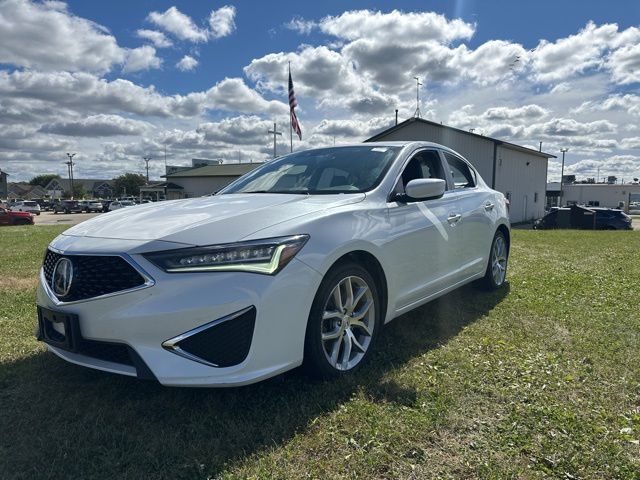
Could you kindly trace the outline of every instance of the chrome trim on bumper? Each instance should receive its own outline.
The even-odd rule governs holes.
[[[220,324],[234,319],[246,313],[251,310],[254,306],[250,306],[243,309],[195,328],[163,342],[162,347],[171,352],[193,361],[213,367],[219,367],[219,365],[215,364],[183,350],[177,345],[179,342]]]

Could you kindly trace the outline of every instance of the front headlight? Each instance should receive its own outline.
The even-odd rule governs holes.
[[[163,270],[169,273],[189,272],[240,271],[273,275],[283,269],[305,244],[309,238],[309,235],[294,235],[296,236],[281,237],[245,242],[189,248],[149,253],[142,255],[148,260]]]

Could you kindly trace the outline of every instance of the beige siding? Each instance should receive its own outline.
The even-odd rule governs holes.
[[[599,202],[599,206],[603,207],[618,208],[619,202],[624,202],[626,208],[630,198],[630,194],[634,196],[640,194],[640,186],[636,185],[622,184],[618,185],[596,184],[566,184],[563,186],[564,198],[563,203],[574,202],[587,205],[590,202]]]
[[[184,196],[189,198],[207,195],[215,192],[223,188],[237,178],[237,176],[229,177],[225,176],[209,177],[178,177],[176,178],[169,176],[167,180],[183,187],[183,192]]]
[[[543,158],[499,145],[497,153],[495,189],[505,194],[509,193],[510,201],[510,219],[514,223],[532,220],[543,216],[544,211],[546,188],[547,160]]]

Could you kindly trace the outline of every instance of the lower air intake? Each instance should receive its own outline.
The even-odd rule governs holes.
[[[178,337],[174,341],[170,340],[164,343],[164,347],[195,361],[201,360],[210,365],[218,367],[229,367],[242,363],[246,358],[250,350],[256,318],[256,310],[254,306],[188,332]]]

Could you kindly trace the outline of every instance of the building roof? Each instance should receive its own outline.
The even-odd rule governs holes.
[[[80,179],[74,178],[74,185],[81,185],[85,190],[90,192],[94,191],[97,187],[103,184],[107,184],[112,187],[114,186],[114,180],[98,179]],[[53,190],[49,187],[54,181],[58,183],[65,191],[70,189],[70,180],[67,178],[54,178],[46,185],[45,190]]]
[[[227,177],[225,176],[238,177],[258,167],[261,163],[244,163],[242,164],[232,164],[210,165],[180,170],[164,175],[164,177],[168,179],[172,178],[193,177]]]
[[[45,190],[39,185],[31,185],[26,182],[9,182],[7,189],[8,195],[14,197],[26,197],[37,198],[45,196]]]
[[[412,123],[423,123],[428,125],[435,126],[448,130],[488,140],[511,149],[545,158],[556,158],[555,155],[550,154],[501,140],[460,129],[420,118],[412,117],[377,134],[364,141],[371,142],[380,141],[382,138],[390,133],[400,130],[408,125]]]
[[[166,181],[168,182],[156,182],[145,185],[140,187],[140,191],[148,191],[160,189],[177,190],[183,190],[183,187],[174,183]]]

